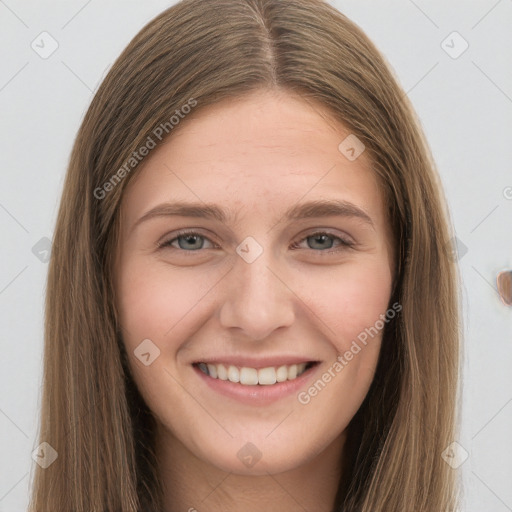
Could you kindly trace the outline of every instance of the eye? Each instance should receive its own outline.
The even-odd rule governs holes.
[[[311,234],[299,241],[292,244],[292,249],[297,249],[300,243],[305,241],[310,243],[307,245],[314,246],[306,248],[319,249],[314,252],[335,253],[343,251],[345,249],[353,247],[355,243],[349,240],[327,232],[320,231]],[[337,249],[330,250],[333,245],[334,240],[340,241]]]
[[[179,250],[183,250],[187,252],[192,252],[197,251],[204,248],[204,243],[201,241],[207,240],[211,242],[208,238],[201,234],[193,231],[181,231],[173,238],[158,244],[158,248],[169,248]],[[178,248],[174,245],[177,240]]]
[[[192,252],[199,251],[206,248],[218,248],[218,246],[205,236],[197,232],[184,230],[179,232],[172,238],[158,244],[158,249],[169,248],[173,250],[179,250],[187,252]],[[329,253],[336,253],[354,246],[354,242],[324,231],[320,231],[311,234],[297,242],[293,243],[290,248],[295,249],[299,248],[299,244],[305,241],[310,242],[314,247],[306,247],[312,249],[316,252]],[[338,249],[331,249],[334,241],[338,241]],[[209,247],[204,247],[205,240],[212,245]]]

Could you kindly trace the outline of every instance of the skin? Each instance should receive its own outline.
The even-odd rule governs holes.
[[[321,362],[302,390],[306,390],[344,354],[362,331],[372,326],[388,308],[394,275],[393,244],[382,191],[365,152],[351,162],[337,148],[350,132],[321,106],[284,91],[259,91],[244,97],[201,109],[191,115],[167,141],[147,156],[142,168],[126,187],[121,206],[121,227],[115,271],[117,303],[132,374],[141,393],[157,420],[158,460],[164,480],[166,511],[331,511],[341,475],[340,464],[348,425],[367,393],[374,375],[381,344],[380,332],[307,404],[300,403],[295,393],[263,407],[245,404],[212,391],[190,366],[204,356],[300,354]],[[283,213],[290,207],[315,199],[338,199],[351,202],[370,216],[372,224],[356,217],[332,216],[286,221]],[[159,203],[179,201],[215,203],[235,215],[225,222],[203,218],[157,216],[137,224],[138,219]],[[247,236],[253,237],[264,251],[253,263],[247,263],[235,250]],[[147,367],[133,353],[143,339],[151,339],[161,354]],[[243,464],[236,453],[250,441],[263,456],[252,468]],[[205,238],[177,240],[176,230],[191,228]],[[324,229],[334,236],[322,241],[310,236]],[[157,248],[157,242],[172,241],[172,247]],[[342,246],[336,237],[353,242],[353,247]]]

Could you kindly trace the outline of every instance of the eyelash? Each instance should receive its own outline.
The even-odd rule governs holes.
[[[321,253],[334,254],[354,247],[355,243],[349,241],[326,231],[318,231],[307,235],[297,242],[292,243],[292,247],[295,248],[302,242],[311,237],[322,235],[326,235],[334,239],[339,240],[340,245],[337,249],[319,250],[309,249],[314,252]],[[172,239],[157,244],[158,249],[169,249],[186,253],[197,253],[202,252],[202,249],[191,250],[189,251],[179,248],[172,247],[171,243],[180,238],[185,238],[188,236],[197,236],[210,241],[213,245],[217,245],[206,236],[194,231],[188,231],[184,230],[176,233]]]

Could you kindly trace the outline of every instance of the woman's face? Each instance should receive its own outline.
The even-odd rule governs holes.
[[[121,233],[115,270],[117,304],[130,365],[136,384],[170,444],[225,471],[242,474],[274,473],[297,468],[326,453],[340,438],[368,392],[376,367],[393,279],[393,246],[382,193],[364,151],[360,156],[352,138],[340,145],[351,132],[326,116],[323,108],[288,93],[260,92],[199,110],[169,140],[146,157],[143,168],[126,189],[121,208]]]

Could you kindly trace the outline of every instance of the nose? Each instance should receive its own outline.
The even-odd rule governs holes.
[[[239,256],[235,261],[234,267],[227,276],[228,283],[225,292],[225,298],[220,310],[220,323],[224,329],[239,329],[248,340],[258,341],[269,337],[273,331],[281,327],[288,327],[292,325],[295,317],[294,304],[297,298],[293,292],[293,283],[290,283],[283,277],[269,251],[264,251],[255,261],[249,263]]]

